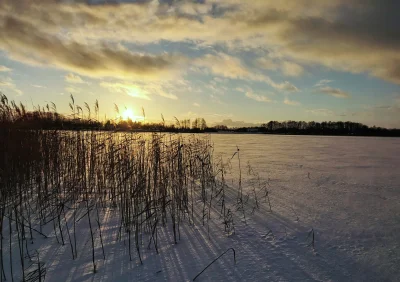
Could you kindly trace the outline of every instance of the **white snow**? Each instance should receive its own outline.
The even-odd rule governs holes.
[[[180,241],[174,245],[172,231],[169,225],[161,229],[159,235],[160,247],[158,255],[154,249],[147,250],[148,238],[143,238],[143,266],[135,254],[133,261],[129,260],[125,235],[118,241],[119,218],[113,217],[112,208],[101,212],[102,231],[106,259],[103,260],[100,241],[96,239],[96,254],[97,274],[92,272],[90,236],[85,216],[77,225],[78,241],[78,258],[73,261],[67,236],[65,246],[58,243],[52,233],[52,227],[44,231],[50,237],[46,239],[35,233],[33,244],[28,240],[29,249],[38,249],[41,260],[45,262],[47,270],[46,281],[190,281],[214,259],[231,247],[236,251],[236,265],[230,251],[199,276],[195,281],[400,281],[400,275],[400,156],[400,138],[287,136],[248,134],[211,134],[216,162],[221,158],[230,165],[226,179],[228,186],[227,197],[232,207],[236,199],[239,173],[238,155],[232,156],[239,147],[244,194],[251,194],[253,185],[257,185],[255,174],[259,174],[261,182],[268,188],[272,209],[271,213],[267,200],[258,193],[260,209],[255,209],[255,198],[250,196],[245,209],[246,220],[238,210],[234,214],[235,234],[227,235],[215,205],[209,226],[203,226],[200,220],[193,225],[185,224],[180,226]],[[314,230],[314,250],[311,245],[312,237],[310,230]],[[252,175],[248,175],[248,161],[253,170]],[[5,262],[8,258],[5,241]],[[195,212],[201,214],[200,206]],[[19,268],[16,261],[14,267]]]
[[[392,138],[348,137],[255,135],[213,135],[216,151],[226,155],[235,150],[238,145],[243,163],[249,161],[265,180],[270,178],[270,194],[274,213],[267,218],[259,213],[260,221],[255,221],[255,225],[269,224],[269,220],[275,223],[281,221],[297,239],[288,251],[293,255],[286,256],[284,247],[275,258],[282,260],[280,267],[284,273],[294,275],[282,280],[306,280],[308,274],[310,280],[357,281],[400,281],[400,275],[400,155],[400,139]],[[315,232],[315,250],[318,259],[310,258],[309,250],[299,247],[307,235],[305,231],[313,228]],[[289,263],[293,258],[297,263],[306,262],[303,277],[295,275]],[[280,276],[271,280],[280,280]]]

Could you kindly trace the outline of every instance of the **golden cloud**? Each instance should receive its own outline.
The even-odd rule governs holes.
[[[340,89],[334,88],[327,86],[323,87],[322,87],[317,90],[318,92],[332,96],[338,98],[349,98],[351,95],[347,92]]]
[[[286,75],[293,76],[302,74],[302,64],[318,64],[337,70],[358,73],[366,73],[400,85],[400,32],[397,12],[400,8],[400,2],[388,0],[375,1],[353,0],[321,0],[245,1],[233,0],[207,1],[204,5],[190,1],[178,1],[166,4],[150,1],[109,5],[67,4],[54,1],[17,1],[5,0],[2,5],[0,33],[0,48],[7,51],[15,58],[33,61],[28,54],[33,53],[35,62],[50,64],[65,69],[95,76],[111,76],[125,77],[135,75],[149,77],[169,74],[179,60],[167,55],[152,56],[135,54],[128,51],[104,46],[103,41],[115,42],[126,41],[141,43],[158,42],[163,39],[176,42],[189,41],[206,44],[224,43],[235,49],[249,46],[268,50],[277,49],[285,60],[294,64],[284,64],[282,70]],[[231,63],[232,71],[219,69],[215,66],[207,66],[214,72],[224,73],[227,77],[240,77],[244,75],[235,61],[226,62],[221,56],[222,63]]]
[[[250,91],[246,92],[245,96],[256,101],[261,102],[269,103],[273,101],[272,100],[266,96],[262,95],[256,94]]]
[[[115,48],[111,48],[106,45],[96,46],[83,44],[73,41],[63,40],[57,37],[41,31],[39,28],[27,22],[11,16],[7,16],[2,18],[0,26],[0,48],[9,52],[11,56],[28,63],[33,63],[56,67],[85,75],[97,77],[142,78],[152,79],[161,76],[165,77],[170,76],[174,73],[178,57],[165,54],[156,56],[133,53],[127,50]]]
[[[227,78],[248,80],[259,81],[264,82],[276,89],[289,92],[297,92],[300,90],[295,86],[287,81],[281,83],[277,83],[268,76],[251,70],[241,62],[241,60],[223,53],[219,53],[214,55],[207,55],[198,59],[193,62],[197,66],[205,68],[210,71],[215,75],[223,76]]]
[[[72,73],[70,73],[65,76],[65,81],[71,83],[75,83],[80,84],[84,83],[84,82],[81,77]]]

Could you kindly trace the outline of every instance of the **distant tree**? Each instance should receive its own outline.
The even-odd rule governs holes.
[[[207,124],[204,118],[201,118],[200,130],[205,130],[207,128]]]
[[[193,120],[192,125],[192,129],[199,129],[199,125],[198,120],[200,119],[197,118]]]
[[[217,125],[213,127],[217,130],[223,131],[228,130],[228,127],[225,125]]]

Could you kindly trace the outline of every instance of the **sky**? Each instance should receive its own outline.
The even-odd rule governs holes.
[[[160,0],[112,1],[0,0],[0,91],[15,101],[25,103],[31,110],[33,105],[44,105],[54,101],[58,112],[69,114],[70,94],[81,107],[86,102],[92,106],[98,100],[102,118],[116,118],[115,103],[122,112],[126,108],[140,116],[144,107],[146,120],[159,121],[162,115],[168,120],[202,117],[206,119],[209,125],[220,124],[231,126],[251,126],[274,120],[356,121],[369,125],[400,128],[400,2],[396,0],[254,0],[250,1],[230,0],[202,0],[194,1]]]

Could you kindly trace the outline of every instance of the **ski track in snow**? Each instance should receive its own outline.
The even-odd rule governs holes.
[[[400,176],[397,171],[400,161],[395,153],[400,151],[400,139],[382,138],[240,135],[215,134],[211,136],[215,146],[215,155],[229,159],[239,146],[242,166],[243,185],[245,193],[251,192],[246,173],[247,160],[264,181],[269,179],[272,213],[267,203],[260,199],[260,208],[250,215],[255,203],[251,198],[246,205],[246,224],[243,219],[240,211],[234,212],[235,234],[227,235],[215,204],[212,210],[210,222],[203,227],[201,205],[195,206],[196,220],[192,225],[186,219],[180,226],[180,241],[175,245],[170,221],[165,227],[158,228],[159,254],[155,251],[154,245],[147,249],[149,234],[143,235],[141,252],[143,261],[141,266],[135,247],[132,242],[132,262],[129,258],[127,234],[123,231],[119,242],[118,237],[120,221],[109,208],[102,211],[100,217],[106,259],[103,261],[97,223],[94,228],[97,273],[93,274],[91,239],[86,216],[77,223],[77,240],[78,258],[73,261],[65,224],[63,230],[65,245],[58,244],[51,226],[47,226],[44,232],[50,237],[46,239],[35,233],[34,244],[27,243],[30,250],[38,249],[41,260],[45,262],[47,270],[46,281],[190,281],[213,260],[229,248],[235,248],[237,264],[234,265],[232,251],[226,254],[207,269],[196,281],[400,281],[400,275],[400,206]],[[233,157],[231,173],[227,175],[227,202],[233,204],[237,195],[238,159]],[[311,248],[308,234],[312,228],[315,234],[315,249]],[[71,232],[73,218],[71,210],[68,214],[68,224]],[[13,254],[17,258],[18,248],[14,237]],[[6,266],[10,251],[5,246],[4,251]],[[14,272],[18,272],[20,265],[16,261],[13,266]],[[8,232],[7,223],[4,233]]]

